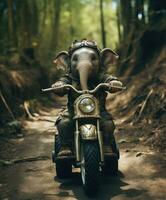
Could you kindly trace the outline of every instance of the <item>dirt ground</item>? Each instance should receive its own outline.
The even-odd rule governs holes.
[[[82,188],[80,175],[78,169],[73,169],[73,174],[72,179],[60,180],[56,177],[54,165],[51,160],[51,152],[53,148],[53,142],[55,130],[54,123],[45,120],[55,120],[60,109],[46,110],[40,111],[41,120],[33,121],[24,121],[24,136],[19,138],[15,138],[8,140],[2,138],[0,144],[1,159],[8,160],[17,160],[26,159],[21,162],[0,167],[0,200],[59,200],[64,199],[68,200],[81,199],[85,200],[88,199],[85,195]],[[99,192],[94,199],[107,200],[162,200],[166,199],[166,192],[165,188],[166,182],[166,172],[165,174],[166,164],[164,154],[154,152],[147,147],[141,145],[141,141],[133,140],[128,141],[126,138],[125,129],[126,128],[124,124],[120,125],[120,121],[114,119],[117,125],[116,132],[117,140],[119,143],[121,155],[119,163],[119,173],[118,177],[109,177],[101,176],[101,183]],[[28,160],[28,158],[34,158],[34,160]]]

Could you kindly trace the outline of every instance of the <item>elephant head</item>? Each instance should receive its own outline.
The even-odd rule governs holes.
[[[88,80],[93,79],[95,78],[100,71],[102,71],[106,70],[109,66],[110,65],[114,63],[118,56],[114,51],[108,48],[101,50],[98,48],[96,43],[85,40],[81,41],[83,42],[75,42],[70,48],[68,52],[66,51],[60,52],[56,57],[54,61],[57,67],[61,68],[65,68],[72,76],[73,77],[80,80],[80,82],[82,90],[87,90],[88,88]]]

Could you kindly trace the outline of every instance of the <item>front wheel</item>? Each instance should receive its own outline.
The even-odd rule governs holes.
[[[83,186],[85,191],[87,195],[92,195],[96,193],[98,188],[99,182],[99,147],[97,142],[95,141],[85,141],[82,143],[81,158],[81,174]]]

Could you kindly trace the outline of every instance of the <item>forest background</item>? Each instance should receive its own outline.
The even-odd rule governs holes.
[[[0,3],[0,123],[2,136],[6,125],[23,116],[27,115],[27,111],[32,113],[36,111],[39,99],[41,102],[41,88],[49,86],[61,76],[64,72],[61,70],[58,71],[53,64],[53,60],[58,51],[67,50],[73,40],[85,38],[95,40],[101,48],[108,47],[116,51],[120,57],[117,65],[110,68],[109,72],[119,76],[123,82],[127,85],[127,92],[120,94],[122,98],[113,97],[112,101],[120,114],[126,117],[124,122],[134,126],[138,129],[142,127],[146,136],[145,142],[162,151],[166,149],[166,140],[164,134],[166,129],[165,125],[166,115],[166,89],[165,85],[166,81],[165,47],[166,25],[165,19],[166,11],[166,2],[162,0],[60,0],[1,0]]]

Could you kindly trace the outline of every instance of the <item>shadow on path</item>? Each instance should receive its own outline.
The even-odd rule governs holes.
[[[122,189],[122,187],[127,186],[129,186],[129,184],[123,180],[124,176],[125,175],[121,172],[120,171],[117,177],[106,177],[102,175],[101,176],[99,191],[93,198],[94,199],[99,200],[110,200],[114,197],[121,195],[124,195],[131,198],[136,199],[134,198],[146,192],[146,190],[141,190],[134,188],[132,188],[131,184],[129,189]],[[79,200],[83,199],[86,200],[90,199],[84,193],[81,181],[81,178],[80,173],[76,172],[72,175],[71,179],[61,180],[56,177],[55,178],[56,183],[57,181],[61,183],[59,187],[59,189],[63,190],[64,191],[56,195],[60,197],[65,197],[70,196],[68,191],[70,191],[72,190],[75,198]]]

